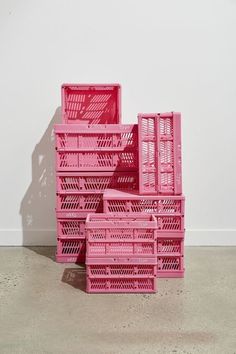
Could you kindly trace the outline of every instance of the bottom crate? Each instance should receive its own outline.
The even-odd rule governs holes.
[[[160,278],[180,278],[184,277],[184,270],[185,272],[184,265],[184,259],[183,255],[181,256],[158,256],[157,259],[157,277]]]
[[[156,278],[152,277],[148,278],[93,278],[87,277],[87,282],[86,289],[88,293],[156,293]]]
[[[60,263],[85,263],[86,245],[86,243],[85,238],[76,238],[72,237],[74,238],[58,238],[57,243],[56,261]]]

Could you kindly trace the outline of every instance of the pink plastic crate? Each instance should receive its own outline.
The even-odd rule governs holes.
[[[85,238],[85,218],[60,218],[58,219],[57,220],[57,236],[60,238],[71,238],[69,239],[76,238]]]
[[[62,84],[62,122],[69,124],[83,123],[96,124],[115,124],[121,122],[121,89],[119,84]]]
[[[85,239],[72,237],[70,238],[67,237],[63,238],[62,237],[57,239],[57,246],[56,261],[60,263],[84,263],[85,261],[86,247],[86,243]]]
[[[103,205],[102,194],[86,193],[57,193],[57,211],[65,211],[68,213],[76,213],[76,216],[84,217],[87,217],[88,212],[102,212],[103,208]],[[67,217],[69,217],[72,215],[67,213]]]
[[[155,277],[157,272],[157,261],[156,257],[144,258],[146,257],[138,258],[124,258],[126,257],[114,258],[110,257],[104,258],[90,258],[86,257],[86,269],[87,275],[91,278],[115,278],[119,277],[128,278],[133,277],[140,278]]]
[[[88,214],[86,221],[87,257],[121,256],[155,256],[157,252],[156,233],[156,227],[157,225],[155,217],[151,215],[138,215],[132,218],[130,215],[108,214]]]
[[[93,278],[87,277],[86,288],[87,293],[156,293],[156,278],[152,277],[148,278],[109,278],[111,279],[105,278]]]
[[[171,256],[179,256],[183,254],[184,254],[184,238],[179,238],[173,237],[175,238],[168,238],[164,237],[159,238],[157,235],[157,252],[158,256],[162,256],[160,255],[166,256],[170,255]]]
[[[139,190],[140,194],[182,194],[182,178],[181,155],[181,117],[180,113],[175,113],[154,114],[139,114],[138,117],[139,139]]]
[[[93,171],[95,172],[91,172],[57,173],[56,179],[57,179],[57,193],[68,192],[88,192],[99,193],[103,192],[106,188],[116,188],[122,190],[134,190],[138,188],[138,172],[99,172]]]
[[[177,256],[159,256],[158,254],[157,261],[157,265],[158,263],[157,270],[157,277],[160,278],[180,278],[184,277],[184,270],[185,272],[184,265],[184,257],[183,255]]]
[[[57,171],[91,171],[100,171],[104,172],[115,171],[138,171],[138,140],[137,136],[138,132],[137,125],[103,125],[55,125],[56,145],[56,165]]]
[[[147,196],[140,195],[135,191],[129,192],[107,189],[109,190],[105,190],[103,197],[104,213],[129,213],[134,214],[145,213],[154,214],[157,219],[157,229],[161,232],[184,232],[184,204],[185,200],[184,196],[153,196],[145,195]]]

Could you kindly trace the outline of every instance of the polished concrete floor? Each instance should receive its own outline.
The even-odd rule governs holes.
[[[81,354],[156,353],[211,353],[230,354],[236,353],[236,248],[196,248],[186,248],[186,279],[159,279],[158,284],[158,293],[154,295],[89,295],[85,293],[85,274],[83,268],[72,264],[56,264],[54,260],[54,249],[45,247],[23,248],[0,248],[0,353],[35,353],[77,353]]]

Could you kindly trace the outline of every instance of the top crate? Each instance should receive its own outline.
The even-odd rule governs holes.
[[[170,113],[138,114],[139,144],[139,190],[140,194],[164,194],[175,195],[182,194],[182,179],[181,156],[181,114],[172,112]]]
[[[121,122],[121,99],[120,94],[121,88],[119,84],[62,84],[62,123],[71,124],[116,124]]]

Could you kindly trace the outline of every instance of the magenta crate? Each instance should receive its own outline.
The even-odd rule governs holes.
[[[116,125],[55,125],[56,145],[56,165],[57,171],[74,171],[78,172],[85,171],[100,171],[104,172],[115,171],[138,171],[138,152],[137,125]]]
[[[86,257],[86,269],[87,275],[91,278],[114,278],[121,277],[126,278],[133,277],[140,278],[155,277],[157,273],[157,257],[151,257],[147,258],[143,257],[135,258],[137,257],[128,258],[124,257],[116,258],[109,257],[105,258],[90,258]]]
[[[161,233],[161,231],[170,232],[174,231],[177,232],[184,232],[184,209],[185,200],[184,196],[159,196],[139,195],[137,191],[128,192],[124,191],[120,191],[112,189],[106,189],[103,195],[103,209],[104,213],[129,213],[134,214],[145,213],[154,214],[157,219],[157,228]]]
[[[156,277],[144,278],[114,278],[93,278],[87,277],[86,288],[87,293],[156,293]]]
[[[56,210],[60,212],[60,211],[75,212],[82,217],[87,217],[87,214],[93,212],[91,213],[98,212],[102,212],[103,208],[103,203],[102,194],[86,193],[57,193],[57,203]]]
[[[181,114],[172,112],[170,113],[156,114],[139,114],[138,117],[139,139],[139,181],[140,179],[139,190],[140,194],[182,194],[182,178],[181,155]]]
[[[157,260],[157,277],[160,278],[180,278],[184,277],[184,270],[185,272],[184,265],[184,257],[183,255],[177,256],[162,256],[158,255]]]
[[[69,237],[62,238],[62,237],[57,239],[57,246],[56,261],[60,263],[84,263],[85,261],[86,247],[86,242],[84,238],[73,238],[75,237],[67,238]]]
[[[57,181],[57,193],[68,192],[88,192],[99,193],[103,192],[106,188],[116,188],[122,190],[134,190],[138,188],[138,172],[99,172],[93,171],[95,172],[79,172],[57,173],[56,179]]]
[[[157,253],[156,230],[157,223],[155,217],[152,215],[140,215],[131,217],[130,215],[122,214],[88,214],[86,221],[87,257],[122,256],[129,256],[133,255],[144,256],[153,256]]]
[[[119,84],[62,84],[62,121],[67,124],[85,123],[94,124],[116,124],[121,122],[121,88]]]
[[[57,221],[57,237],[62,238],[85,238],[85,218],[58,218]]]

